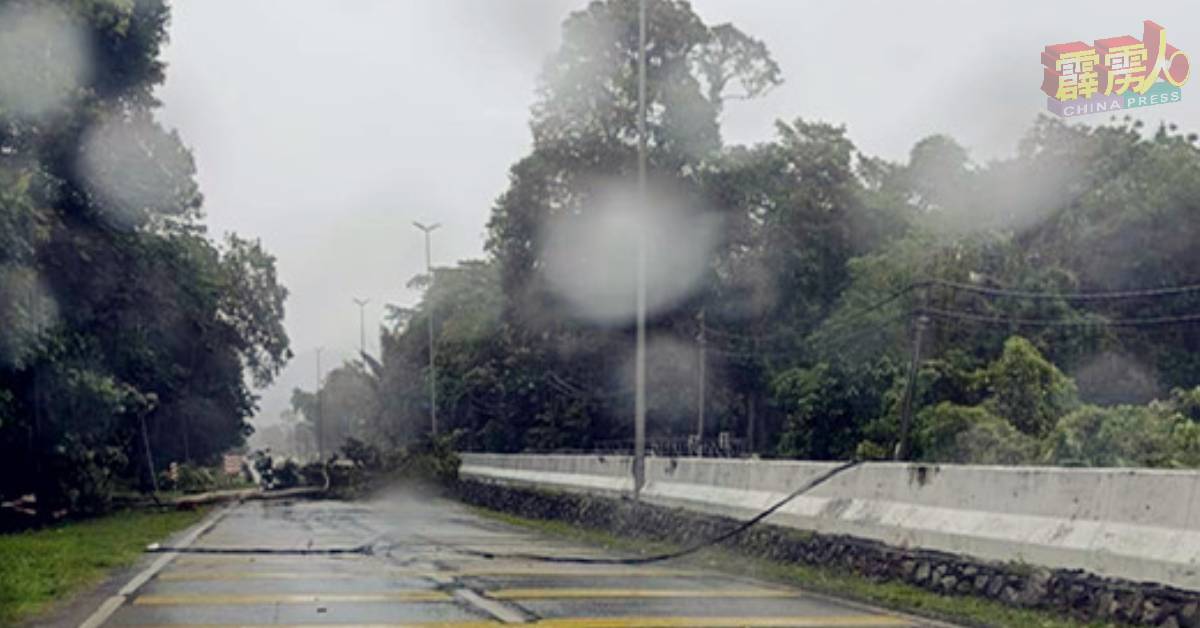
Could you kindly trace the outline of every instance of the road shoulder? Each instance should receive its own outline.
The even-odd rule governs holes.
[[[163,555],[159,554],[144,553],[131,565],[113,570],[100,584],[73,594],[67,598],[54,602],[49,609],[35,617],[19,622],[17,626],[30,627],[73,627],[82,626],[93,618],[99,619],[98,614],[108,601],[122,596],[122,591],[142,575],[147,573]],[[159,542],[173,546],[192,542],[215,524],[225,512],[225,508],[218,508],[211,511],[199,521],[168,536]]]

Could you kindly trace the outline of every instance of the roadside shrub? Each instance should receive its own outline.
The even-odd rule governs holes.
[[[1062,418],[1048,439],[1045,455],[1046,461],[1055,464],[1089,466],[1200,467],[1200,425],[1176,411],[1171,404],[1156,401],[1146,406],[1119,406],[1108,408],[1093,406],[1084,406]]]
[[[58,513],[85,516],[104,514],[110,510],[113,496],[118,480],[118,471],[129,462],[120,448],[107,446],[89,447],[73,436],[68,436],[56,449],[53,456],[49,456],[41,472],[52,478],[56,489],[54,495],[48,495],[43,504],[39,503],[38,508],[56,517]]]
[[[456,482],[458,478],[458,471],[461,464],[461,459],[455,450],[455,446],[462,433],[460,429],[452,433],[434,437],[425,437],[410,450],[401,470],[403,476],[414,479],[442,484]]]
[[[1004,419],[1023,433],[1037,437],[1043,436],[1053,429],[1057,419],[1078,405],[1078,395],[1075,383],[1041,355],[1031,342],[1021,336],[1011,336],[1005,343],[1001,356],[987,367],[980,375],[988,397],[984,404],[991,413]]]
[[[188,464],[178,465],[177,471],[178,475],[177,489],[187,493],[214,490],[218,487],[218,483],[212,471],[209,469]]]
[[[914,434],[914,443],[921,459],[934,462],[1019,465],[1034,463],[1037,459],[1039,441],[1022,433],[1007,421],[993,414],[981,406],[965,406],[949,403],[942,403],[920,412],[917,420],[918,426]]]

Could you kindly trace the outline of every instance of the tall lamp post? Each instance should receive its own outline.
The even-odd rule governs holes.
[[[413,225],[423,232],[425,236],[425,249],[426,267],[429,283],[426,294],[430,296],[427,305],[429,352],[429,372],[431,431],[432,435],[436,436],[438,432],[436,396],[435,338],[434,333],[434,310],[432,296],[434,277],[431,264],[431,233],[441,226],[439,222],[428,226],[414,220]]]
[[[646,391],[645,387],[646,349],[646,234],[644,225],[639,227],[637,237],[637,269],[635,387],[635,445],[633,474],[634,478],[634,500],[638,499],[645,482]],[[638,117],[637,121],[638,137],[638,195],[642,213],[647,212],[646,97],[646,0],[639,0],[638,73]]]
[[[368,299],[364,299],[354,298],[353,301],[360,309],[360,353],[365,355],[365,306],[371,301]]]

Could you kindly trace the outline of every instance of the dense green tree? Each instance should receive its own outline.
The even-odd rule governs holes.
[[[1117,406],[1106,408],[1094,406],[1083,406],[1062,418],[1047,440],[1046,460],[1056,464],[1090,466],[1193,467],[1200,466],[1200,425],[1178,413],[1168,404],[1154,403],[1146,406]]]
[[[981,406],[964,406],[946,402],[942,402],[922,410],[914,436],[914,447],[921,459],[930,461],[987,464],[1028,464],[1037,458],[1037,441],[1015,429],[1012,424]]]
[[[1053,427],[1057,419],[1078,403],[1075,384],[1051,363],[1044,359],[1028,340],[1015,335],[1005,342],[1003,352],[981,375],[981,385],[985,388],[987,397],[985,404],[992,412],[1006,420],[1023,433],[1034,436],[1043,436]]]
[[[707,26],[684,1],[650,0],[647,144],[651,189],[683,200],[687,225],[712,219],[714,242],[682,269],[695,276],[682,294],[651,307],[648,430],[652,440],[680,439],[696,430],[701,333],[705,344],[707,433],[732,432],[760,454],[815,458],[890,457],[896,443],[916,329],[923,329],[912,400],[914,452],[928,460],[1013,464],[1066,459],[1073,446],[1049,444],[1054,438],[1073,443],[1079,404],[1146,400],[1200,384],[1195,314],[1200,293],[1128,294],[1120,298],[1080,298],[1073,293],[1134,290],[1192,283],[1200,276],[1200,257],[1193,250],[1200,162],[1195,140],[1165,126],[1152,135],[1129,121],[1091,127],[1038,118],[1010,156],[980,164],[950,136],[920,138],[906,158],[895,162],[860,154],[842,127],[798,118],[778,122],[774,139],[754,146],[726,146],[718,122],[727,99],[760,96],[783,79],[766,46],[730,25]],[[436,321],[438,413],[444,430],[462,430],[462,446],[502,451],[588,449],[630,439],[632,315],[593,321],[557,285],[556,265],[606,280],[634,251],[606,252],[587,247],[591,229],[635,178],[637,135],[637,2],[595,1],[564,21],[562,44],[542,69],[531,118],[532,149],[510,169],[508,187],[496,201],[488,224],[487,259],[439,270],[413,284],[426,290],[420,304],[396,310],[379,359],[363,361],[379,401],[380,423],[397,443],[411,442],[428,429],[428,316]],[[682,228],[651,243],[651,263],[692,234]],[[580,246],[554,246],[552,235],[561,229],[585,230]],[[634,299],[631,286],[604,301],[623,313]],[[1119,390],[1109,380],[1133,373],[1138,384]],[[1188,459],[1176,454],[1165,458],[1119,456],[1155,464]],[[1191,422],[1200,415],[1182,399],[1177,414]],[[654,203],[637,215],[645,221],[668,204]]]
[[[175,461],[210,462],[248,436],[256,399],[242,376],[249,371],[256,385],[268,384],[290,356],[282,319],[286,290],[277,284],[273,258],[257,243],[230,236],[218,246],[204,236],[194,162],[179,137],[155,121],[153,89],[164,79],[160,52],[170,11],[162,0],[30,2],[0,1],[0,263],[0,452],[0,496],[34,493],[44,516],[61,509],[83,512],[101,511],[115,482],[149,478],[141,432],[145,429],[159,466]]]

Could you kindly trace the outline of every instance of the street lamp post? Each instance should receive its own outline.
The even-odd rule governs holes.
[[[436,394],[435,338],[434,331],[434,306],[432,296],[434,277],[431,264],[431,233],[441,226],[438,222],[428,226],[414,220],[413,225],[425,233],[425,250],[426,268],[429,281],[426,294],[428,299],[427,307],[429,350],[429,376],[430,398],[431,432],[435,437],[438,433]]]
[[[368,299],[364,299],[354,298],[353,300],[360,310],[360,353],[365,356],[365,306],[371,301]]]
[[[635,387],[635,444],[633,473],[634,477],[634,499],[638,500],[645,481],[646,392],[645,388],[646,348],[646,234],[644,224],[639,226],[637,238],[637,267]],[[638,117],[637,121],[638,137],[638,196],[643,214],[647,211],[646,132],[646,0],[639,0],[638,71]]]

